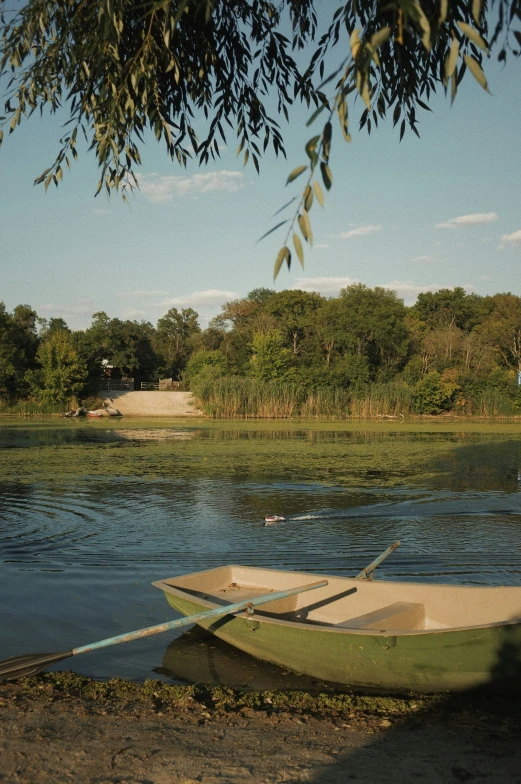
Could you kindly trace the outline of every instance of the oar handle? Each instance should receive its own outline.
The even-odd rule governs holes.
[[[220,617],[241,611],[250,606],[257,606],[329,585],[327,579],[280,592],[274,592],[258,597],[247,599],[237,603],[223,606],[176,620],[108,638],[91,644],[72,649],[72,655],[76,655],[101,648],[133,640],[193,624],[203,620]]]
[[[354,579],[363,580],[370,580],[375,569],[390,555],[400,546],[400,542],[401,541],[397,540],[379,556],[372,562],[360,572],[358,573]]]

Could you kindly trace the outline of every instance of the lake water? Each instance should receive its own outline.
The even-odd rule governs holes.
[[[220,423],[204,421],[0,422],[0,534],[1,658],[20,653],[63,650],[175,617],[161,593],[150,585],[153,580],[230,563],[236,563],[353,576],[397,538],[403,544],[376,572],[378,579],[506,585],[521,584],[521,424],[429,423],[418,425],[345,423]],[[100,678],[118,676],[138,680],[153,677],[186,681],[214,679],[263,688],[289,683],[287,673],[262,665],[195,631],[183,634],[178,631],[88,654],[55,666]],[[262,518],[268,513],[284,514],[287,522],[264,528]]]

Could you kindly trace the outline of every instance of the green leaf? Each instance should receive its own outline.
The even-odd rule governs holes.
[[[305,209],[298,217],[298,221],[299,227],[306,241],[312,246],[313,238],[308,212]]]
[[[258,243],[275,231],[283,225],[288,222],[289,219],[285,219],[277,224],[269,230],[258,239],[256,244]]]
[[[443,24],[446,20],[448,12],[448,0],[441,0],[440,5],[440,15],[439,20],[440,24]]]
[[[294,247],[302,267],[304,268],[304,254],[302,244],[298,235],[294,232],[293,239]]]
[[[422,43],[429,52],[432,46],[431,39],[431,31],[430,24],[427,17],[424,12],[419,0],[411,0],[411,7],[412,15],[420,28],[422,32]]]
[[[289,200],[289,201],[276,211],[273,216],[274,217],[279,214],[283,211],[289,206],[297,199],[300,197],[297,195],[293,197]]]
[[[306,165],[302,165],[300,166],[295,168],[290,174],[287,179],[286,184],[286,185],[290,183],[300,176],[308,167]]]
[[[465,54],[464,56],[464,60],[467,66],[474,77],[483,88],[485,91],[490,92],[488,88],[488,84],[484,73],[479,64],[472,56]]]
[[[451,78],[451,105],[453,104],[456,97],[457,91],[457,82],[456,73],[454,73]]]
[[[278,254],[275,262],[274,271],[274,280],[276,279],[285,260],[287,260],[289,265],[291,260],[291,256],[289,250],[285,245],[280,250]]]
[[[382,28],[376,32],[371,36],[370,43],[373,48],[378,48],[384,44],[390,37],[391,30],[392,29],[388,26]]]
[[[486,43],[479,33],[473,28],[469,25],[463,22],[458,20],[456,23],[460,29],[470,40],[484,51],[488,52],[488,48]]]
[[[318,157],[316,151],[316,146],[319,140],[320,140],[320,136],[315,136],[308,141],[305,146],[305,151],[308,156],[312,162],[313,165],[317,165],[316,164]]]
[[[331,171],[330,171],[329,167],[325,162],[321,162],[320,166],[321,170],[322,177],[325,188],[329,191],[332,185],[333,180]]]
[[[459,44],[456,38],[453,38],[450,50],[445,62],[445,79],[448,80],[453,74],[456,66],[459,53]]]
[[[312,206],[313,200],[313,192],[312,188],[308,185],[305,190],[304,195],[304,206],[306,211],[309,212]]]
[[[324,204],[324,199],[323,192],[319,183],[315,180],[313,183],[313,187],[315,194],[316,197],[319,203],[323,208]]]
[[[369,112],[371,108],[370,99],[369,81],[368,73],[363,73],[359,70],[357,70],[356,77],[357,88],[359,93],[363,100]]]
[[[325,103],[318,108],[316,110],[311,116],[307,122],[305,127],[309,127],[327,106]]]
[[[481,27],[482,0],[473,0],[472,5],[472,12],[475,23],[480,27]]]

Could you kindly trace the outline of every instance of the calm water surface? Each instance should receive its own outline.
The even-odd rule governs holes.
[[[460,432],[435,425],[417,431],[388,426],[378,429],[346,424],[304,427],[186,423],[159,424],[153,423],[0,424],[0,553],[1,637],[0,658],[24,652],[62,650],[175,617],[161,593],[150,585],[153,580],[233,562],[352,576],[397,538],[402,546],[377,572],[379,578],[416,581],[514,585],[521,582],[521,428]],[[193,630],[181,636],[181,630],[79,657],[56,666],[101,678],[119,676],[139,680],[154,676],[183,681],[211,680],[262,688],[288,685],[288,676],[277,668],[264,666]],[[261,518],[268,513],[284,514],[288,522],[264,528]]]

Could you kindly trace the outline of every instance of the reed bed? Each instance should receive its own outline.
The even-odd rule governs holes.
[[[0,417],[4,416],[23,417],[55,417],[63,415],[66,408],[63,403],[37,403],[33,401],[21,401],[12,405],[0,405]]]
[[[353,391],[338,387],[320,387],[313,390],[294,383],[264,382],[248,377],[231,376],[216,378],[195,378],[191,388],[205,414],[217,418],[282,418],[303,417],[375,419],[380,418],[395,418],[413,416],[419,414],[414,405],[414,388],[402,382],[375,383],[362,389]],[[502,390],[491,388],[466,399],[463,406],[458,402],[451,413],[458,415],[471,415],[483,417],[509,417],[519,415],[521,411],[519,404]]]
[[[346,389],[338,387],[322,387],[311,390],[297,384],[273,382],[261,382],[254,378],[234,377],[195,380],[192,390],[205,413],[216,418],[249,418],[331,417],[340,418],[353,417],[370,418],[405,415],[413,413],[412,392],[403,384],[375,384],[362,395],[357,396]]]

